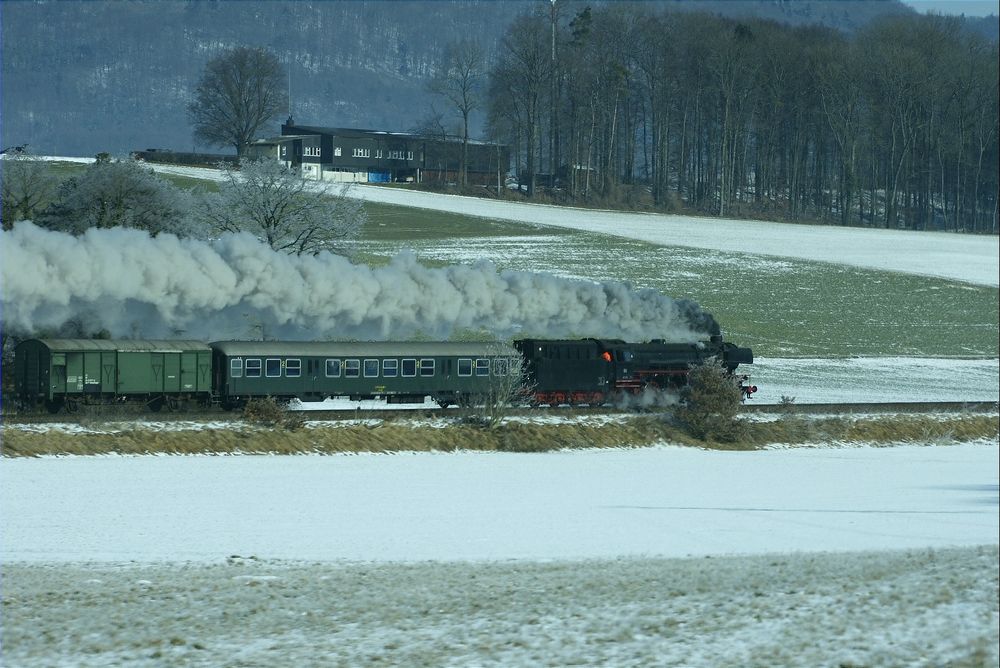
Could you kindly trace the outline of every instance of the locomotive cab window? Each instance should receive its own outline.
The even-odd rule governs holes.
[[[473,359],[458,359],[458,376],[473,376]]]
[[[337,359],[326,359],[326,377],[341,377],[341,360]]]
[[[260,359],[245,359],[245,374],[249,379],[250,377],[259,378],[261,375],[262,364]]]
[[[489,376],[490,372],[490,359],[476,359],[476,376],[482,377],[483,376]]]
[[[402,359],[402,371],[401,375],[404,377],[415,377],[417,373],[416,359]]]
[[[344,361],[344,376],[350,378],[358,378],[360,375],[360,360],[356,359],[349,359]]]
[[[280,377],[282,364],[280,359],[268,358],[265,362],[265,373],[266,377]]]
[[[243,373],[243,359],[231,359],[230,364],[231,370],[230,375],[235,378],[242,377]]]
[[[430,377],[434,376],[435,370],[435,359],[420,359],[420,377]]]
[[[287,359],[285,362],[285,373],[286,377],[301,377],[301,359]]]
[[[398,376],[399,362],[397,359],[384,359],[382,362],[382,373],[385,378],[393,378]]]
[[[380,364],[378,359],[364,359],[364,377],[377,377],[379,374],[379,368]]]

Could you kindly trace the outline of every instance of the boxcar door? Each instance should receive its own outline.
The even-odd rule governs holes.
[[[198,391],[198,354],[194,352],[182,352],[180,355],[180,389],[182,392],[189,393]]]
[[[163,390],[166,392],[176,393],[181,391],[181,352],[171,352],[169,353],[163,353],[164,383]]]

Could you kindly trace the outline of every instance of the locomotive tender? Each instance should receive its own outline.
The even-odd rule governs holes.
[[[18,400],[33,407],[43,403],[51,412],[75,410],[80,404],[144,403],[155,412],[165,406],[176,409],[193,402],[236,408],[255,398],[272,397],[285,400],[317,401],[341,395],[356,399],[384,398],[388,403],[422,403],[427,395],[443,406],[465,403],[488,394],[495,385],[523,368],[535,404],[603,404],[620,395],[637,394],[648,388],[669,389],[685,386],[691,368],[717,356],[731,375],[740,364],[753,364],[752,351],[724,341],[714,334],[708,342],[670,343],[659,340],[642,343],[597,339],[564,340],[520,339],[511,344],[447,342],[317,342],[227,341],[218,342],[51,339],[26,339],[15,349],[15,389]],[[749,376],[740,376],[742,392],[748,397],[757,389],[747,384]]]

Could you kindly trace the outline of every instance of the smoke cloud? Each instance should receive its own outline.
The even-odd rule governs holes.
[[[546,273],[499,271],[489,262],[432,269],[420,265],[413,253],[403,252],[384,267],[371,268],[328,253],[302,257],[275,252],[248,234],[229,234],[208,242],[162,234],[154,238],[137,229],[90,229],[81,236],[46,230],[24,221],[0,236],[3,327],[24,334],[55,330],[74,320],[88,331],[106,330],[114,337],[229,339],[269,337],[302,340],[338,339],[381,340],[422,336],[445,339],[455,330],[486,330],[498,336],[526,335],[548,337],[581,336],[644,340],[657,337],[675,341],[696,341],[718,329],[713,318],[691,300],[675,300],[649,289],[636,290],[618,281],[599,283],[561,278]]]

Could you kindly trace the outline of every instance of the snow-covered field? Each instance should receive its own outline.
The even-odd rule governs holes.
[[[484,453],[271,457],[102,457],[11,459],[2,460],[2,561],[217,561],[235,553],[269,559],[395,561],[611,558],[622,556],[678,557],[733,554],[967,546],[998,543],[998,444],[975,443],[954,446],[871,448],[803,448],[749,452],[722,452],[673,447],[612,451],[578,451],[543,454]]]
[[[997,662],[998,444],[994,442],[947,446],[713,452],[672,447],[531,455],[474,453],[277,457],[105,457],[2,460],[0,492],[4,601],[4,664],[21,666],[520,665],[647,666],[846,665],[989,666]]]

